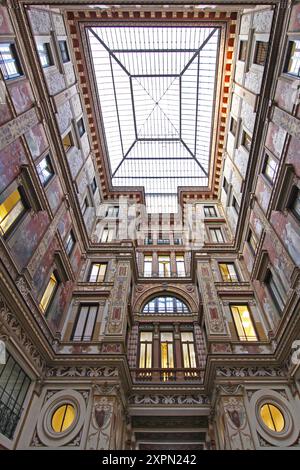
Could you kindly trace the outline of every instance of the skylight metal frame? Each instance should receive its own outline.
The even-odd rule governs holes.
[[[169,193],[177,195],[178,187],[207,187],[209,180],[209,171],[211,166],[212,140],[212,130],[214,126],[214,117],[216,113],[214,105],[211,108],[210,136],[209,143],[204,142],[203,146],[210,149],[207,160],[204,167],[201,161],[198,160],[195,155],[197,140],[197,127],[199,115],[198,103],[199,97],[199,87],[200,79],[199,75],[200,61],[200,53],[217,31],[218,33],[218,38],[215,56],[214,87],[213,92],[213,99],[216,100],[216,88],[218,69],[220,65],[220,59],[219,55],[222,29],[222,25],[218,24],[184,25],[180,24],[180,26],[174,25],[162,26],[150,24],[144,25],[128,24],[124,26],[113,24],[106,24],[102,26],[105,28],[135,28],[135,31],[150,28],[180,28],[211,29],[210,33],[200,45],[198,48],[171,48],[145,49],[131,48],[125,50],[121,48],[109,48],[94,30],[99,27],[99,23],[97,26],[88,26],[86,30],[87,42],[91,56],[91,47],[88,36],[88,31],[91,31],[93,35],[107,52],[109,57],[116,109],[118,125],[118,129],[122,151],[121,159],[114,168],[110,165],[110,174],[114,187],[122,187],[117,182],[126,180],[126,176],[122,175],[118,176],[118,173],[125,161],[159,161],[165,158],[161,156],[157,157],[152,156],[144,157],[142,155],[138,157],[132,157],[132,151],[137,142],[154,143],[162,143],[179,142],[186,151],[190,157],[184,156],[167,157],[166,159],[174,162],[193,160],[202,172],[200,177],[193,178],[198,180],[196,184],[178,184],[176,193]],[[132,79],[145,78],[168,78],[175,77],[179,79],[179,137],[141,137],[138,135],[136,109]],[[193,53],[192,55],[180,73],[160,74],[132,73],[116,55],[127,52],[133,54],[153,52],[154,53]],[[194,147],[193,152],[182,138],[182,78],[189,67],[197,57],[197,84],[195,93],[197,98],[196,113],[194,124]],[[118,100],[115,82],[114,72],[112,66],[112,58],[116,63],[128,77],[130,85],[130,93],[131,107],[133,111],[133,115],[135,139],[127,150],[124,149],[122,134],[122,129],[119,117]],[[194,175],[182,176],[178,175],[178,180],[181,183],[192,178]],[[157,176],[153,175],[149,177],[143,179],[161,180],[163,176]],[[131,175],[127,179],[137,180],[142,179],[142,176]],[[176,176],[169,175],[164,178],[176,179]],[[156,194],[167,194],[167,192],[157,192]],[[98,95],[99,103],[101,109],[101,100]],[[139,187],[134,186],[134,189],[141,189]],[[106,148],[109,152],[108,146],[106,141]],[[145,195],[149,194],[145,188]],[[91,57],[91,64],[94,59]],[[201,185],[199,178],[202,178]],[[95,69],[93,74],[96,75]]]

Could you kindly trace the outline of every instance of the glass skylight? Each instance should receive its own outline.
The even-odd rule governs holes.
[[[111,26],[109,27],[92,27],[87,30],[104,128],[113,186],[118,187],[127,186],[144,187],[148,212],[177,212],[178,198],[178,187],[207,187],[208,180],[215,97],[215,88],[220,30],[212,27],[163,27],[131,26],[123,27]]]

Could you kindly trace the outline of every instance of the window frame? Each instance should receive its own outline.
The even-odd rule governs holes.
[[[48,151],[38,158],[36,162],[36,169],[38,176],[40,182],[43,187],[43,188],[47,188],[47,187],[54,177],[55,175],[55,170],[53,165],[51,156],[49,151]],[[43,160],[47,160],[47,164],[52,172],[51,172],[49,178],[43,181],[42,182],[41,175],[42,173],[39,172],[38,168],[40,164],[41,164]]]
[[[254,257],[256,254],[259,242],[254,234],[253,230],[250,228],[247,235],[247,241],[248,245],[250,248],[251,253],[252,253]],[[251,244],[250,239],[253,239],[254,241],[255,247]]]
[[[76,237],[75,239],[74,231],[71,229],[67,235],[65,239],[65,249],[68,256],[72,256],[71,255],[75,247],[76,243]],[[69,245],[68,240],[70,235],[73,242],[72,246],[71,244],[71,248],[69,251]]]
[[[4,69],[6,69],[5,63],[6,64],[5,60],[3,60],[3,64],[0,58],[0,61],[1,65],[0,66],[2,73],[2,74],[4,81],[8,83],[25,77],[24,70],[20,57],[19,51],[15,40],[16,39],[8,38],[6,40],[4,36],[0,41],[0,44],[4,44],[9,46],[10,53],[13,59],[8,62],[13,62],[16,64],[15,67],[17,71],[17,75],[15,74],[11,75],[8,73],[6,79],[5,76]],[[0,53],[0,57],[1,57],[1,51]]]
[[[240,277],[238,271],[236,267],[236,263],[233,261],[218,261],[218,266],[222,281],[223,282],[233,283],[236,282],[240,282]],[[226,265],[228,273],[228,278],[229,276],[230,280],[226,280],[224,279],[221,267],[221,265]],[[233,267],[236,279],[232,279],[232,277],[230,272],[228,269],[228,265]]]
[[[108,266],[108,261],[103,261],[105,262],[99,261],[100,262],[95,261],[91,262],[91,263],[88,275],[88,280],[87,282],[95,284],[99,283],[98,284],[106,282],[105,277],[106,279]],[[94,265],[98,265],[99,266],[96,278],[95,282],[91,280],[92,273]],[[103,279],[99,281],[99,274],[101,270],[101,266],[105,266],[105,272],[103,276]]]
[[[175,344],[174,331],[168,331],[160,330],[159,333],[159,368],[163,370],[166,369],[166,370],[171,369],[176,369],[177,365],[176,364],[176,357]],[[172,352],[173,366],[163,367],[162,362],[162,344],[165,343],[169,346],[169,344],[173,345],[172,346]],[[164,333],[168,333],[172,335],[172,341],[164,340],[166,341],[162,342],[161,338],[162,334],[166,334]],[[169,347],[168,348],[167,346],[168,355],[167,353],[169,360]]]
[[[294,41],[299,41],[300,43],[300,34],[298,33],[292,33],[287,36],[286,52],[287,50],[286,55],[284,61],[282,72],[284,74],[291,79],[300,79],[300,64],[299,67],[298,73],[297,75],[292,73],[287,70],[289,62],[290,62],[291,58],[291,47],[290,43]]]
[[[240,39],[239,43],[238,56],[238,61],[245,63],[247,62],[248,44],[248,39]],[[245,49],[242,49],[242,43],[246,44],[245,47]],[[241,53],[243,52],[244,54]],[[242,57],[245,56],[244,58]]]
[[[259,340],[255,323],[253,320],[253,315],[248,303],[246,302],[242,302],[240,303],[230,303],[229,306],[233,323],[234,324],[237,337],[240,342],[253,343],[258,342]],[[241,338],[240,336],[232,309],[234,307],[247,307],[251,324],[253,330],[255,335],[255,339],[247,339],[247,334],[245,334],[245,336]],[[240,321],[243,330],[245,333],[244,327],[242,321],[240,317],[240,312],[239,314],[238,312]]]
[[[184,253],[175,253],[175,257],[176,271],[177,277],[186,277],[186,266]],[[182,264],[183,268],[183,269],[180,274],[180,270],[178,268],[178,264]],[[177,259],[180,257],[183,259],[181,260]]]
[[[47,70],[51,68],[51,67],[55,67],[55,57],[52,45],[52,38],[48,36],[40,36],[34,39],[36,39],[36,50],[39,58],[40,64],[43,70]],[[44,50],[44,57],[48,58],[49,59],[49,63],[47,62],[44,66],[43,64],[41,56],[41,51],[39,51],[39,46],[43,46]]]
[[[76,342],[91,342],[93,341],[93,337],[95,333],[95,329],[99,312],[99,303],[85,302],[83,302],[79,304],[76,315],[73,327],[70,338],[70,341]],[[89,339],[84,339],[85,331],[88,324],[88,320],[90,311],[90,309],[94,307],[96,307],[96,312],[94,318],[92,330],[91,334]],[[88,308],[88,311],[84,323],[80,339],[74,339],[78,324],[80,318],[81,312],[83,308]]]
[[[39,306],[40,310],[45,317],[47,317],[47,313],[48,314],[55,297],[58,291],[61,282],[60,279],[57,269],[53,269],[49,277],[48,276],[48,281],[46,285],[44,287],[43,293],[40,299],[39,300]],[[55,277],[56,283],[54,289],[52,290],[45,307],[44,309],[41,305],[42,301],[46,293],[51,279],[53,275]]]
[[[154,351],[153,331],[151,330],[143,330],[143,327],[139,332],[138,354],[137,361],[138,362],[137,367],[140,369],[153,369]],[[141,347],[142,343],[146,345],[145,352],[145,366],[146,366],[147,360],[147,355],[148,345],[151,345],[151,355],[150,360],[151,364],[150,367],[146,367],[142,366],[141,365],[140,360],[141,362]],[[151,333],[152,337],[151,341],[141,341],[141,337],[142,333]]]
[[[266,63],[268,59],[269,47],[269,41],[265,41],[258,37],[255,41],[254,46],[253,57],[252,61],[254,65],[261,67],[265,67]],[[266,48],[264,62],[262,63],[257,62],[259,49],[260,44],[266,45]]]
[[[30,207],[29,203],[22,185],[18,185],[17,182],[13,182],[9,187],[4,190],[0,196],[0,206],[16,191],[18,191],[23,208],[21,212],[17,216],[9,226],[6,231],[3,231],[2,227],[0,227],[0,235],[4,239],[8,239],[15,231],[19,225],[26,215]],[[5,219],[11,211],[15,208],[17,204],[16,203],[7,215],[1,220],[1,224]]]
[[[144,254],[143,263],[143,276],[146,277],[152,277],[153,275],[153,255],[151,254]],[[151,267],[149,274],[146,274],[146,270],[147,271],[145,268],[147,264]],[[149,260],[146,260],[146,258],[150,258]],[[151,259],[151,262],[150,260]]]
[[[203,208],[203,210],[205,218],[216,218],[218,217],[215,205],[204,205]],[[211,208],[213,213],[212,215],[211,213]],[[208,212],[208,214],[206,213]],[[208,211],[207,210],[208,208]]]
[[[70,62],[70,57],[69,48],[68,44],[67,39],[58,39],[58,47],[60,55],[60,58],[63,64]],[[61,43],[64,43],[66,46],[64,53],[66,50],[68,60],[64,60],[63,54],[64,54],[61,47]]]
[[[226,243],[226,241],[221,226],[215,226],[217,227],[211,226],[208,227],[209,243],[218,244]],[[216,229],[221,235],[222,240],[220,241],[214,241],[212,236],[210,235],[214,232],[215,233]],[[217,236],[216,239],[218,238]]]
[[[158,276],[161,277],[166,278],[171,277],[171,258],[170,254],[166,254],[160,253],[157,255],[158,271]],[[166,271],[165,266],[168,265],[169,272],[170,273],[166,275]],[[160,258],[165,258],[164,257],[169,259],[165,261],[161,261]],[[162,265],[163,267],[163,274],[161,274],[161,270],[160,269]]]
[[[80,140],[86,132],[86,128],[84,120],[82,115],[76,122],[76,125],[79,137]],[[82,127],[81,125],[82,122]]]
[[[61,138],[63,147],[64,147],[64,152],[67,154],[70,150],[71,148],[75,146],[74,139],[74,137],[71,129],[68,130],[68,131],[63,134],[62,134]],[[71,145],[66,148],[65,144],[64,143],[64,139],[68,137],[69,136],[70,136],[69,138]]]
[[[270,266],[267,270],[264,280],[264,283],[269,296],[279,316],[282,317],[286,304],[286,293],[285,293],[280,280],[278,276],[274,273]],[[273,290],[272,284],[275,287]],[[270,280],[273,280],[271,284]],[[277,297],[279,297],[279,302],[277,298]]]
[[[266,182],[272,187],[274,186],[277,176],[278,172],[279,162],[277,158],[270,152],[265,149],[264,148],[262,163],[261,169],[261,173]],[[276,166],[273,177],[271,178],[266,171],[267,167],[272,168],[268,162],[269,160],[273,160],[274,163],[275,161]]]
[[[185,369],[193,369],[198,368],[198,364],[196,348],[195,336],[194,331],[180,331],[180,341],[181,347],[182,367]],[[187,368],[184,363],[184,356],[185,358],[184,351],[184,347],[185,343],[187,346],[188,356],[190,365]],[[191,366],[191,360],[190,345],[192,345],[194,350],[195,362],[195,366]],[[192,341],[183,341],[182,336],[182,335],[186,333],[188,333],[192,335],[193,339]]]
[[[242,130],[241,141],[241,146],[249,153],[250,153],[252,144],[252,136],[251,136],[244,127]],[[247,142],[247,137],[249,141],[250,139],[250,143],[249,148],[245,145],[246,140]]]

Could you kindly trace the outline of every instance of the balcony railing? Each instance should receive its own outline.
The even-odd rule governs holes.
[[[186,368],[153,368],[149,369],[143,368],[134,368],[136,369],[131,369],[134,382],[166,382],[170,383],[175,382],[201,381],[203,379],[204,371],[203,369],[193,368],[188,369]]]

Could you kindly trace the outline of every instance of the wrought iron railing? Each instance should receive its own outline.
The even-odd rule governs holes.
[[[131,369],[133,378],[134,381],[145,382],[170,382],[168,383],[177,382],[198,381],[202,381],[204,374],[204,369],[194,368],[155,368],[148,369],[144,368],[134,368],[136,369]]]

